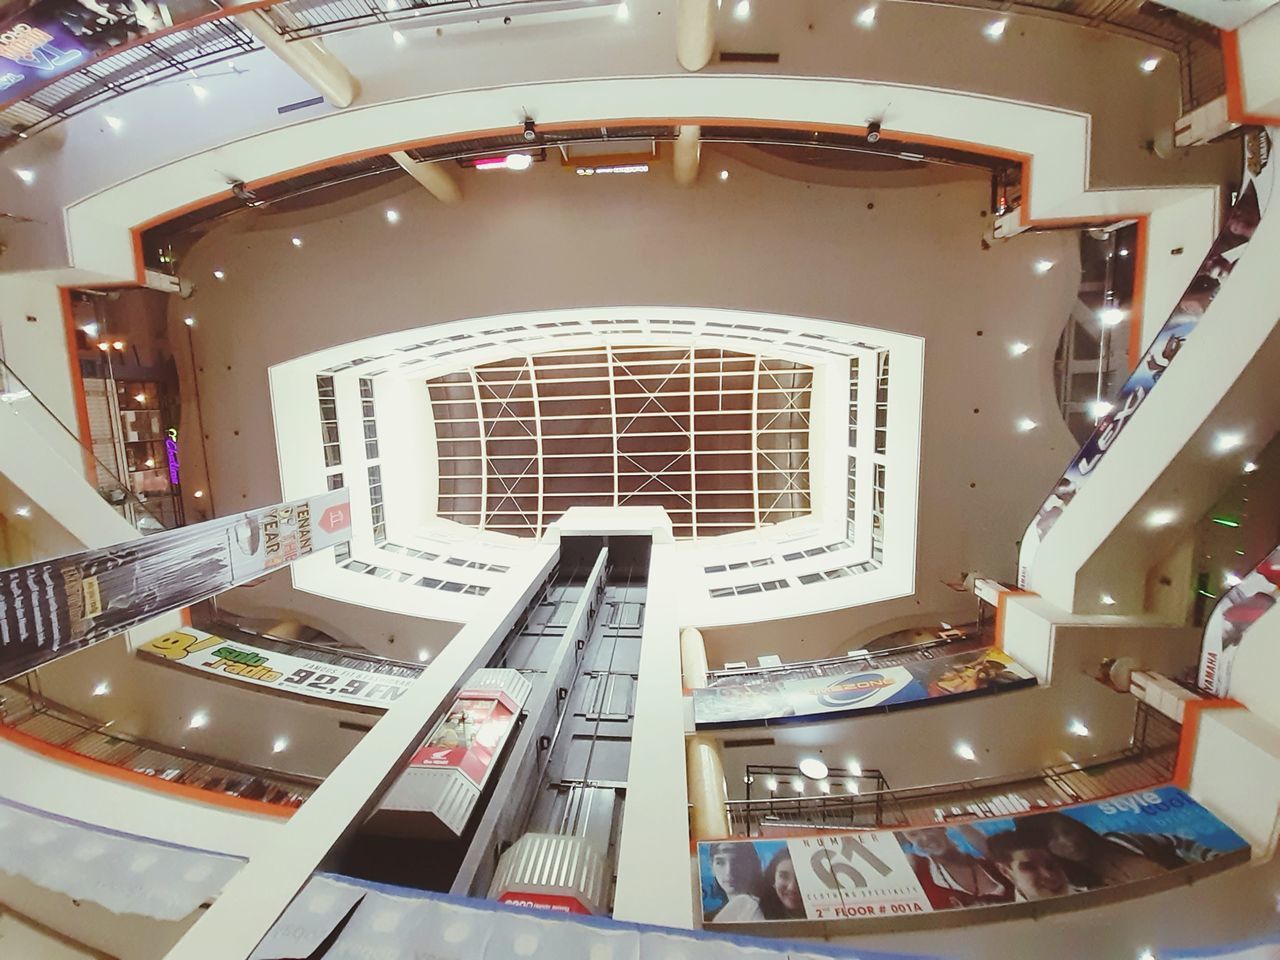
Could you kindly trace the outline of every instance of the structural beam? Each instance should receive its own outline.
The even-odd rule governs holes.
[[[700,126],[681,126],[674,147],[673,167],[676,183],[683,187],[692,186],[697,180],[700,163]]]
[[[460,202],[462,198],[460,188],[440,163],[416,161],[403,151],[395,151],[390,154],[391,158],[430,193],[443,203],[451,204]]]
[[[263,13],[254,10],[235,15],[234,19],[284,62],[334,106],[341,108],[351,105],[360,93],[359,83],[342,62],[317,39],[289,41],[279,33]]]
[[[677,15],[677,60],[683,68],[692,72],[699,71],[711,61],[715,44],[715,19],[717,6],[715,0],[679,0]]]

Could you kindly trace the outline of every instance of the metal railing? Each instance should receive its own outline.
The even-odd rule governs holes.
[[[280,34],[290,40],[313,38],[375,23],[412,25],[415,21],[428,20],[433,26],[503,16],[513,13],[528,14],[616,6],[608,0],[285,0],[266,9],[264,14]]]
[[[94,454],[92,445],[73,430],[48,406],[4,360],[0,357],[0,411],[19,417],[25,416],[24,411],[32,411],[29,420],[42,419],[55,425],[53,436],[66,439],[59,452],[51,441],[50,447],[86,476],[86,480],[96,486],[98,494],[132,525],[144,533],[157,532],[168,528],[161,516],[154,511],[104,462]],[[39,424],[30,421],[31,427],[43,433]],[[95,479],[88,478],[91,471]]]
[[[208,791],[286,807],[299,807],[323,781],[319,779],[213,757],[109,730],[110,725],[41,696],[27,678],[0,684],[0,724],[43,742],[78,755],[119,768]]]
[[[777,796],[787,790],[789,779],[800,776],[798,769],[775,774],[778,791],[766,799],[728,800],[727,808],[733,836],[755,836],[792,831],[906,828],[965,820],[1008,816],[1029,811],[1081,803],[1169,782],[1174,770],[1180,735],[1178,725],[1139,703],[1131,745],[1120,752],[1079,763],[1067,763],[1013,776],[944,783],[901,789],[884,786],[855,793]],[[879,771],[866,771],[870,775],[882,776]]]

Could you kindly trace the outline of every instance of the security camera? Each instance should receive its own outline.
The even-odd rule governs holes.
[[[536,140],[538,136],[534,120],[526,117],[523,127],[523,139],[528,142],[532,142]]]
[[[869,143],[877,143],[881,138],[881,121],[874,120],[868,123],[866,138]]]

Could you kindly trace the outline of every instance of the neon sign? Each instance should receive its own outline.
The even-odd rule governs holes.
[[[164,442],[171,484],[176,487],[179,483],[179,470],[180,466],[177,449],[177,438],[178,434],[176,428],[169,428]]]

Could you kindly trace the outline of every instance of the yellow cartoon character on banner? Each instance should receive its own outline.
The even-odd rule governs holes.
[[[179,631],[174,631],[142,645],[139,650],[168,660],[182,660],[189,654],[195,653],[225,641],[215,636],[198,637],[193,634]]]

